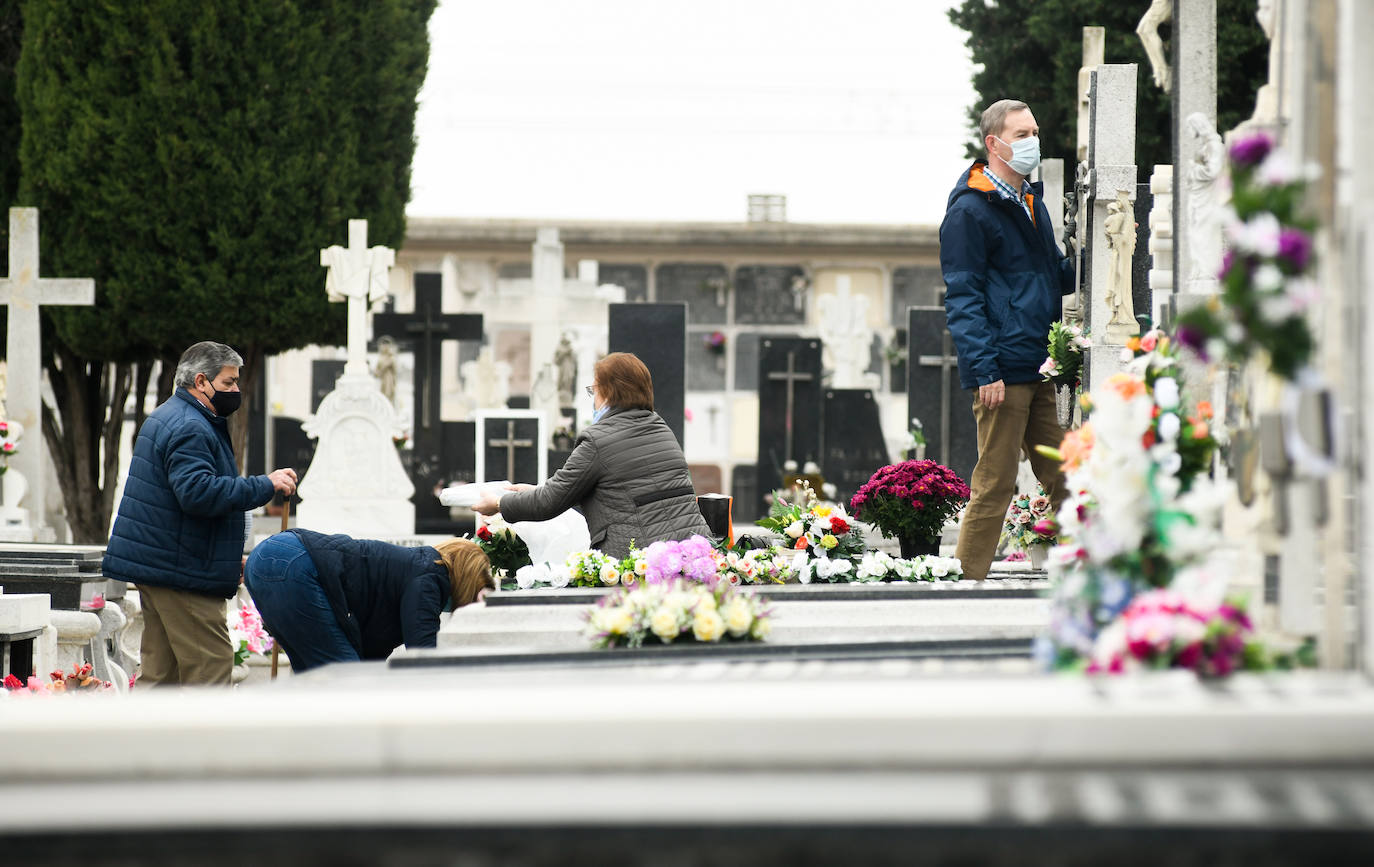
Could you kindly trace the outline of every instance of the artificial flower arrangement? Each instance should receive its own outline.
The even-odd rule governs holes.
[[[1172,590],[1156,589],[1135,596],[1117,619],[1101,632],[1094,645],[1086,672],[1115,674],[1144,669],[1188,669],[1203,676],[1220,677],[1241,670],[1262,670],[1269,667],[1266,650],[1255,638],[1252,623],[1241,600],[1225,600],[1215,605],[1200,603]]]
[[[849,504],[853,515],[873,525],[888,537],[900,539],[938,540],[945,524],[969,500],[970,490],[968,484],[950,469],[932,460],[910,460],[880,468],[855,494]]]
[[[1059,524],[1052,512],[1049,499],[1042,487],[1038,486],[1035,494],[1019,493],[1012,499],[1003,527],[1003,539],[1018,551],[1028,551],[1035,547],[1046,548],[1058,542]]]
[[[532,563],[527,545],[500,516],[492,516],[476,529],[474,541],[488,557],[494,579],[498,582],[513,576],[522,568]]]
[[[251,600],[242,603],[229,617],[229,628],[231,644],[235,647],[233,664],[237,666],[245,663],[252,653],[269,653],[273,646],[273,640],[266,630],[260,614]]]
[[[792,566],[793,558],[791,549],[784,549],[779,545],[742,551],[730,548],[717,550],[717,581],[737,585],[743,584],[784,583],[793,575]]]
[[[632,546],[627,557],[620,560],[596,550],[574,551],[560,564],[529,564],[517,570],[515,577],[518,589],[528,589],[539,584],[547,584],[557,589],[568,586],[585,587],[612,587],[618,585],[632,586],[639,583],[659,584],[681,579],[715,584],[720,568],[716,552],[711,542],[703,537],[695,535],[683,541],[659,541],[642,550]]]
[[[856,567],[853,581],[857,583],[873,583],[885,581],[903,581],[912,582],[921,581],[960,580],[963,576],[961,562],[957,559],[930,555],[907,559],[892,557],[884,552],[874,550],[865,553]]]
[[[764,640],[771,632],[770,611],[753,593],[739,590],[727,582],[717,582],[711,585],[679,578],[630,588],[621,588],[603,598],[588,614],[584,633],[595,648],[628,647],[689,641],[706,642]]]
[[[1223,355],[1240,363],[1261,351],[1266,354],[1274,374],[1293,382],[1314,353],[1316,343],[1305,314],[1319,296],[1317,285],[1310,275],[1314,266],[1313,243],[1314,221],[1302,214],[1305,187],[1314,174],[1311,170],[1299,170],[1266,132],[1237,139],[1229,148],[1232,193],[1225,231],[1229,244],[1219,274],[1221,293],[1207,303],[1179,314],[1175,337],[1204,358]]]
[[[1062,387],[1077,388],[1081,382],[1082,352],[1092,345],[1086,329],[1077,325],[1060,321],[1056,321],[1052,323],[1047,342],[1047,358],[1038,370],[1044,379]]]
[[[794,556],[793,571],[800,573],[800,564],[810,561],[823,561],[812,565],[815,574],[830,577],[847,573],[864,554],[865,547],[862,535],[842,507],[820,502],[808,482],[802,482],[802,495],[790,503],[782,498],[776,498],[770,507],[769,517],[757,521],[758,526],[782,536],[786,545],[803,556]]]
[[[17,443],[9,439],[10,433],[10,424],[6,421],[0,420],[0,477],[8,470],[8,460],[17,453]]]
[[[706,348],[711,351],[719,354],[724,352],[726,343],[726,335],[718,329],[703,336],[703,343]]]
[[[70,672],[57,670],[50,673],[49,681],[45,682],[35,675],[29,676],[27,682],[12,674],[7,674],[2,681],[6,692],[19,693],[102,692],[114,692],[113,683],[95,677],[92,673],[92,664],[74,664]]]

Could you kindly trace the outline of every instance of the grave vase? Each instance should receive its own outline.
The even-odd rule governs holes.
[[[1070,429],[1073,425],[1075,386],[1068,384],[1055,383],[1055,398],[1057,417],[1060,427],[1066,430]]]
[[[921,537],[901,536],[898,539],[902,558],[909,559],[925,555],[939,555],[940,538],[930,539]]]
[[[1048,547],[1043,545],[1031,545],[1026,552],[1032,569],[1039,570],[1043,570],[1047,561],[1048,553]]]

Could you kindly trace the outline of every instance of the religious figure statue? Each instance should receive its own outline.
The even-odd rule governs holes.
[[[553,362],[557,369],[557,387],[558,397],[561,406],[573,406],[577,369],[577,359],[571,342],[569,333],[565,332],[555,350],[553,357]]]
[[[1252,116],[1237,127],[1238,131],[1259,127],[1275,127],[1279,121],[1278,100],[1278,89],[1280,85],[1282,60],[1281,55],[1283,44],[1282,17],[1278,13],[1277,5],[1271,0],[1258,0],[1256,14],[1258,22],[1270,42],[1267,80],[1257,91],[1255,108]]]
[[[505,408],[509,398],[511,366],[508,362],[494,360],[491,347],[483,346],[479,351],[478,358],[474,361],[465,362],[461,367],[465,395],[476,409]]]
[[[1133,329],[1135,325],[1132,292],[1132,261],[1136,243],[1136,228],[1132,206],[1126,191],[1118,191],[1116,199],[1108,205],[1108,215],[1104,222],[1106,240],[1110,253],[1110,261],[1106,284],[1105,300],[1111,312],[1109,325],[1123,325]]]
[[[1225,190],[1220,180],[1226,164],[1226,151],[1224,143],[1209,119],[1200,111],[1186,117],[1185,125],[1188,135],[1194,140],[1194,158],[1186,168],[1185,180],[1188,190],[1187,220],[1189,260],[1186,271],[1188,281],[1215,282],[1222,261],[1221,215]]]
[[[870,352],[874,331],[867,325],[868,296],[850,294],[848,275],[842,275],[837,280],[837,292],[817,297],[817,304],[820,336],[832,370],[831,386],[837,388],[853,388],[874,387],[865,375],[870,359]]]
[[[1138,23],[1136,31],[1143,45],[1152,67],[1155,84],[1168,94],[1171,89],[1171,68],[1158,32],[1160,25],[1169,22],[1172,17],[1173,0],[1152,0],[1151,4]]]
[[[380,390],[390,404],[395,404],[395,399],[397,376],[397,352],[395,339],[384,335],[378,341],[378,356],[374,374],[378,378]]]

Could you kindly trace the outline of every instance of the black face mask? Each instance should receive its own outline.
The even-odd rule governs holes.
[[[231,415],[240,408],[242,396],[241,391],[217,391],[211,382],[212,395],[210,399],[213,408],[217,416],[224,417]]]

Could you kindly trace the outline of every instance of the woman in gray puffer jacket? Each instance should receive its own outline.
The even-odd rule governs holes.
[[[596,411],[591,425],[579,433],[573,451],[562,468],[541,486],[519,485],[498,497],[488,496],[472,507],[488,517],[498,511],[507,522],[548,520],[575,506],[586,519],[592,546],[614,557],[627,557],[631,544],[642,549],[657,541],[686,539],[695,533],[710,538],[710,532],[700,512],[683,451],[668,425],[653,410],[652,376],[641,360],[631,353],[611,353],[595,364],[592,394]]]

